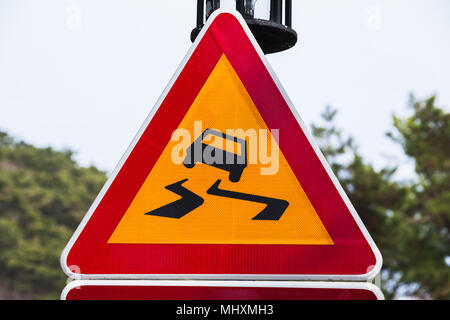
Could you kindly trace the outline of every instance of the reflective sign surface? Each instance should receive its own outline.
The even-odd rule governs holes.
[[[280,84],[242,18],[234,13],[218,11],[213,14],[158,102],[60,257],[64,272],[73,277],[103,278],[222,279],[342,279],[357,280],[373,278],[381,268],[381,255],[354,209]]]

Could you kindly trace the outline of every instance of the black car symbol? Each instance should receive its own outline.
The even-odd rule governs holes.
[[[247,165],[247,143],[245,140],[234,137],[212,129],[206,129],[192,144],[186,151],[186,156],[184,162],[185,167],[189,168],[193,168],[196,163],[203,163],[229,172],[229,180],[232,182],[239,182],[243,172]],[[233,141],[236,152],[229,152],[227,148],[223,148],[223,143],[221,148],[215,146],[214,143],[208,143],[209,139],[207,139],[210,135],[224,139],[224,140]]]

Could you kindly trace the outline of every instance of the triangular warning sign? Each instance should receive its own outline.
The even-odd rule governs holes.
[[[365,279],[375,276],[381,268],[381,255],[286,95],[245,23],[238,13],[219,11],[212,15],[176,74],[63,252],[61,260],[64,271],[73,277],[152,278],[271,279]]]

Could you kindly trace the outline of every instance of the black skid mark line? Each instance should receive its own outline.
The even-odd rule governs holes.
[[[170,185],[166,186],[165,188],[182,197],[180,199],[175,201],[145,214],[148,215],[171,218],[179,219],[200,206],[204,203],[204,199],[187,189],[181,185],[189,179],[185,179]]]
[[[219,178],[208,190],[207,194],[219,196],[236,199],[254,202],[259,203],[263,203],[267,205],[259,214],[255,216],[252,220],[279,220],[289,205],[289,201],[278,199],[265,197],[237,192],[221,189],[219,189],[219,185],[221,181]]]

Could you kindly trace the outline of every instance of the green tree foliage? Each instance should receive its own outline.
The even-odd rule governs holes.
[[[81,168],[73,161],[71,151],[57,152],[50,148],[40,149],[24,143],[15,141],[5,133],[0,131],[0,298],[57,298],[67,279],[60,270],[59,259],[61,251],[105,181],[105,174],[93,167]]]
[[[412,115],[404,120],[394,116],[394,125],[395,133],[390,133],[389,137],[402,146],[407,156],[414,160],[418,178],[408,182],[398,182],[394,177],[397,168],[386,168],[376,171],[373,166],[363,160],[351,138],[343,138],[343,133],[333,124],[337,112],[328,107],[323,114],[325,124],[321,126],[313,126],[313,134],[319,139],[319,144],[332,168],[378,246],[383,255],[383,288],[388,299],[395,297],[401,292],[420,298],[450,299],[450,268],[445,259],[450,256],[449,235],[450,193],[450,115],[435,105],[435,97],[424,101],[416,101],[411,98]]]
[[[424,101],[418,101],[411,96],[410,105],[414,112],[411,116],[405,119],[394,117],[394,126],[398,132],[388,134],[391,138],[401,144],[407,156],[415,160],[415,169],[418,176],[418,181],[409,187],[409,196],[400,217],[407,223],[407,233],[402,240],[409,251],[409,261],[402,261],[401,268],[401,280],[410,283],[419,282],[415,292],[419,297],[439,299],[450,299],[450,268],[445,259],[450,257],[450,117],[450,113],[445,113],[443,109],[436,107],[436,98],[432,97]]]

